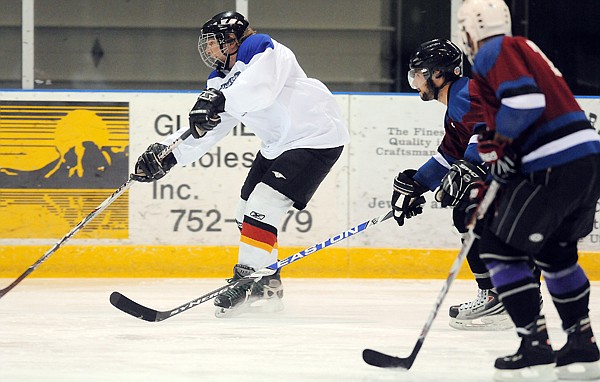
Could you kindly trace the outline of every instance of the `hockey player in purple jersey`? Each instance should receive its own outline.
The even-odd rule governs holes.
[[[495,379],[501,381],[554,381],[557,376],[562,379],[600,379],[599,354],[589,317],[590,282],[578,262],[578,240],[592,231],[597,201],[600,196],[600,140],[570,91],[560,72],[534,43],[524,38],[511,36],[511,15],[503,0],[466,0],[459,9],[458,22],[465,52],[473,63],[473,79],[482,99],[486,126],[479,130],[478,149],[481,158],[487,163],[494,178],[502,184],[494,212],[486,217],[480,240],[480,255],[490,271],[494,285],[521,338],[521,345],[515,354],[497,359]],[[546,327],[546,320],[539,310],[537,286],[526,261],[531,257],[541,269],[546,284],[567,336],[567,343],[557,351],[553,351]]]
[[[298,63],[292,51],[267,35],[256,33],[243,15],[230,11],[217,14],[202,26],[198,47],[201,58],[213,70],[208,77],[206,89],[202,91],[189,115],[192,137],[188,138],[160,163],[156,154],[182,134],[181,130],[166,138],[163,142],[152,145],[139,159],[136,165],[136,180],[148,182],[162,178],[170,168],[177,164],[185,165],[197,160],[241,122],[261,140],[261,146],[241,189],[236,219],[241,232],[238,253],[238,264],[234,265],[232,281],[239,279],[277,261],[278,233],[286,212],[291,208],[304,209],[342,152],[343,146],[349,142],[349,132],[335,98],[323,83],[307,76]],[[219,294],[214,300],[217,317],[231,316],[251,307],[266,308],[271,311],[282,309],[283,288],[278,270],[273,276],[264,276],[257,282],[235,286]]]
[[[408,76],[410,86],[419,92],[421,99],[425,101],[435,100],[447,106],[444,121],[445,134],[438,148],[438,152],[417,170],[404,170],[395,178],[392,202],[398,224],[404,225],[404,216],[409,218],[421,211],[420,206],[415,207],[408,204],[419,197],[425,192],[439,188],[435,199],[445,207],[453,207],[453,217],[454,225],[461,234],[467,232],[465,225],[465,209],[470,187],[477,181],[486,178],[487,169],[483,166],[476,149],[476,135],[472,135],[474,125],[482,121],[483,117],[479,96],[476,92],[470,79],[463,76],[462,51],[452,42],[442,39],[435,39],[421,44],[410,58]],[[473,245],[466,259],[478,285],[478,294],[474,300],[449,307],[450,326],[457,329],[472,330],[504,330],[513,326],[494,290],[488,270],[479,257],[477,245]]]

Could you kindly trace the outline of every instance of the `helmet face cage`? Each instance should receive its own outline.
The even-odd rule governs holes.
[[[202,33],[199,38],[198,45],[198,51],[203,61],[209,68],[216,69],[222,69],[225,63],[220,57],[227,57],[228,53],[227,41],[222,34],[218,35],[214,33]]]
[[[229,51],[227,44],[236,40],[240,42],[249,24],[242,14],[235,12],[229,11],[220,13],[214,16],[203,25],[198,43],[198,50],[203,61],[208,67],[219,70],[223,69],[229,59],[229,55],[236,53]]]

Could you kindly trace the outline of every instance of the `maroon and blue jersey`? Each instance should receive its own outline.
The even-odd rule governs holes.
[[[413,179],[433,191],[440,185],[441,180],[455,161],[462,159],[478,164],[482,162],[476,150],[476,138],[473,134],[473,129],[476,124],[483,122],[483,112],[479,97],[473,82],[468,77],[462,77],[451,84],[448,93],[447,109],[444,118],[444,127],[445,133],[435,155],[419,168]]]
[[[600,153],[600,139],[578,104],[559,71],[533,42],[522,37],[499,36],[492,39],[482,46],[477,54],[472,68],[473,80],[478,88],[484,108],[484,117],[489,129],[495,130],[500,134],[513,140],[513,148],[520,155],[522,163],[521,172],[528,173],[562,165],[582,157]]]

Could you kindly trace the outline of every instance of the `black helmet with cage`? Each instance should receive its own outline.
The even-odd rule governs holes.
[[[434,91],[434,96],[437,100],[438,91],[449,81],[452,81],[462,76],[463,72],[463,53],[457,45],[448,40],[442,39],[435,39],[422,43],[417,50],[411,57],[409,63],[408,82],[413,89],[419,88],[415,83],[415,77],[420,73],[427,83]],[[445,78],[444,83],[439,87],[434,86],[431,76],[435,71],[439,71]]]
[[[233,52],[229,51],[228,45],[236,40],[241,42],[248,27],[249,23],[245,17],[239,13],[232,11],[226,11],[218,14],[209,19],[202,27],[198,45],[198,49],[203,61],[209,67],[221,71],[228,68],[231,55],[237,53],[237,50]],[[218,44],[218,49],[221,53],[224,59],[208,52],[212,51],[209,47],[210,44]]]

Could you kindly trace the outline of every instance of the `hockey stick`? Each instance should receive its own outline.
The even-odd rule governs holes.
[[[99,214],[109,206],[119,197],[130,188],[134,180],[130,174],[130,177],[105,200],[70,231],[57,242],[50,249],[15,280],[9,285],[3,289],[0,289],[0,298],[10,291],[44,262],[57,250]],[[187,130],[183,134],[160,153],[158,154],[158,158],[161,160],[174,150],[184,140],[191,135],[191,130]]]
[[[452,265],[445,283],[438,295],[432,310],[410,355],[405,358],[397,357],[385,354],[374,350],[368,349],[363,349],[363,360],[370,365],[383,368],[398,368],[407,370],[411,368],[421,347],[446,296],[450,287],[457,275],[466,256],[475,240],[474,228],[476,221],[482,218],[495,198],[499,185],[496,181],[492,181],[485,195],[470,222],[466,240],[464,241],[460,251]]]
[[[378,217],[371,219],[331,237],[322,242],[317,243],[299,252],[295,253],[264,268],[260,269],[245,277],[229,283],[206,294],[170,310],[160,311],[146,307],[132,300],[118,292],[113,292],[110,297],[111,304],[122,311],[133,316],[149,322],[157,322],[162,321],[192,308],[214,298],[221,292],[234,287],[260,280],[263,276],[272,275],[279,269],[308,256],[314,253],[364,231],[373,226],[388,219],[393,216],[393,211],[389,211]]]

